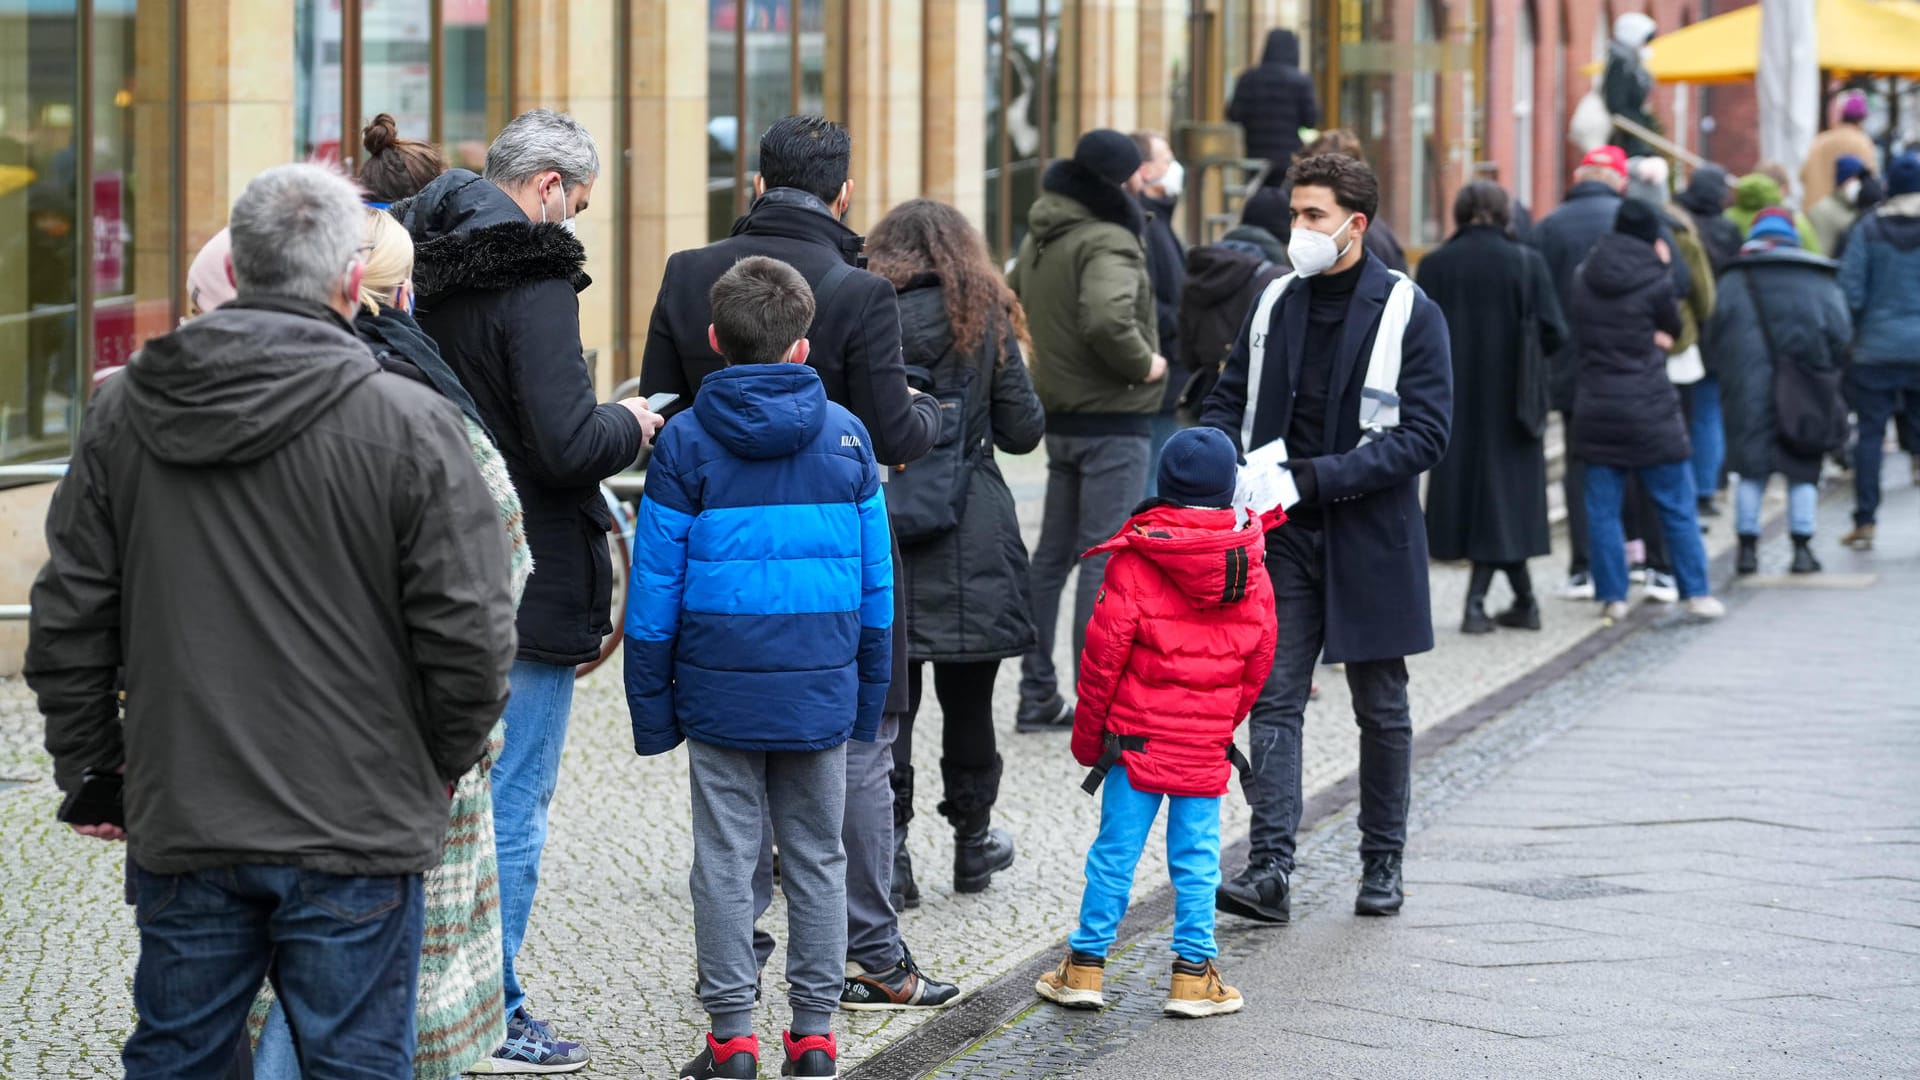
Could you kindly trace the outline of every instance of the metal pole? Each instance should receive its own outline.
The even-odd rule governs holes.
[[[343,0],[341,7],[341,135],[339,158],[341,166],[350,175],[355,174],[359,155],[359,132],[361,76],[361,5],[365,0]]]
[[[77,118],[76,128],[77,154],[77,229],[78,257],[75,261],[76,315],[74,381],[68,389],[75,417],[91,383],[96,341],[94,275],[96,255],[94,181],[95,109],[93,86],[94,6],[92,0],[80,0],[76,7],[78,23],[76,76]],[[45,417],[44,398],[40,404],[43,421]]]

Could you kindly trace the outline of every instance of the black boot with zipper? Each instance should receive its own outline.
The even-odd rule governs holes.
[[[895,912],[901,912],[920,907],[921,895],[914,877],[912,863],[907,845],[910,823],[913,818],[914,770],[911,766],[895,768],[890,777],[894,800],[894,854],[891,902]]]
[[[1014,840],[1009,830],[992,828],[992,808],[997,798],[1002,769],[1002,760],[997,754],[991,768],[956,768],[943,758],[941,766],[947,794],[938,810],[954,826],[955,844],[953,886],[957,893],[978,893],[989,887],[993,874],[1011,867],[1015,858]]]
[[[1812,535],[1794,535],[1792,539],[1794,550],[1793,560],[1790,566],[1790,574],[1801,575],[1819,573],[1824,568],[1811,551]]]

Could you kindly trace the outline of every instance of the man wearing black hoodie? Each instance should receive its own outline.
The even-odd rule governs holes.
[[[122,1054],[128,1078],[220,1077],[244,1033],[247,1010],[269,968],[312,1075],[412,1076],[417,965],[425,915],[424,872],[437,866],[448,819],[447,787],[474,765],[506,703],[514,634],[507,542],[455,407],[429,388],[383,373],[347,323],[358,306],[365,211],[351,182],[317,165],[285,165],[260,174],[235,201],[230,225],[237,299],[148,343],[121,374],[98,389],[47,518],[49,561],[34,584],[25,677],[38,697],[58,786],[103,795],[108,811],[75,826],[82,834],[127,841],[142,951],[132,986],[139,1021]],[[115,679],[125,669],[126,714],[119,716]]]
[[[1144,241],[1149,278],[1154,292],[1159,352],[1171,361],[1181,356],[1180,302],[1185,278],[1185,249],[1172,224],[1185,174],[1164,134],[1153,131],[1137,131],[1130,134],[1141,155],[1142,165],[1128,185],[1141,207],[1145,221]],[[1180,379],[1168,378],[1164,382],[1160,412],[1153,418],[1145,496],[1156,495],[1159,456],[1163,445],[1179,427],[1177,408],[1183,386]]]
[[[1279,235],[1289,232],[1288,209],[1277,186],[1257,190],[1242,208],[1240,223],[1213,244],[1194,247],[1187,252],[1185,281],[1180,302],[1180,318],[1183,329],[1180,360],[1190,373],[1181,397],[1195,418],[1217,379],[1243,323],[1266,285],[1287,272],[1286,247]]]
[[[1299,130],[1319,125],[1319,111],[1311,78],[1300,69],[1300,40],[1292,31],[1276,29],[1269,32],[1260,64],[1240,73],[1227,109],[1227,120],[1243,125],[1246,156],[1268,160],[1281,173],[1303,145]]]
[[[704,378],[726,366],[708,342],[711,288],[739,259],[756,255],[775,258],[797,269],[816,293],[807,362],[820,374],[828,399],[847,408],[866,426],[876,459],[883,465],[906,464],[927,454],[940,430],[938,400],[907,387],[895,290],[885,279],[864,271],[863,238],[842,222],[851,202],[851,140],[845,130],[820,116],[795,115],[777,120],[761,137],[755,201],[725,240],[670,256],[652,315],[641,369],[641,394],[669,392],[681,395],[675,410],[691,406]],[[937,1008],[957,998],[959,990],[920,971],[901,938],[890,894],[894,861],[892,747],[907,707],[905,590],[896,590],[892,684],[876,740],[849,743],[844,840],[847,854],[848,962],[853,973],[846,981],[843,1005],[855,1009]],[[755,878],[756,920],[773,899],[771,831]],[[763,966],[774,945],[770,936],[756,932],[756,949]]]

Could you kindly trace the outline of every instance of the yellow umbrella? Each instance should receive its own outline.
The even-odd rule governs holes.
[[[1820,69],[1838,75],[1868,75],[1920,77],[1920,3],[1913,0],[1816,0],[1817,51]],[[1760,49],[1761,5],[1755,4],[1654,38],[1648,69],[1658,82],[1715,83],[1744,82],[1755,77]]]

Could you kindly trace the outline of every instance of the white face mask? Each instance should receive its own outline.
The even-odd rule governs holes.
[[[1167,169],[1158,182],[1163,191],[1166,198],[1176,199],[1182,194],[1184,187],[1184,166],[1176,159],[1171,161]]]
[[[561,195],[561,205],[559,226],[570,235],[575,234],[575,218],[567,213],[567,198],[565,182],[563,181],[557,185]],[[548,219],[546,205],[543,198],[541,205],[542,223],[547,223]]]
[[[1860,178],[1856,177],[1848,180],[1840,186],[1841,196],[1848,205],[1857,205],[1862,182]]]
[[[1306,227],[1294,227],[1288,245],[1288,258],[1296,274],[1301,277],[1313,277],[1328,270],[1347,254],[1353,244],[1351,238],[1345,246],[1336,245],[1336,237],[1349,226],[1356,215],[1351,214],[1331,235]]]

